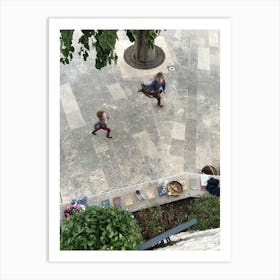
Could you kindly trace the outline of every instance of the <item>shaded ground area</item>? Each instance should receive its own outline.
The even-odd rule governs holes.
[[[220,161],[220,122],[219,118],[220,94],[219,41],[219,35],[218,31],[196,30],[162,31],[161,35],[156,39],[156,43],[165,51],[166,57],[165,63],[156,69],[148,70],[134,69],[126,65],[122,57],[123,51],[130,43],[121,32],[117,48],[119,55],[118,65],[107,66],[101,70],[94,69],[94,53],[86,62],[76,56],[69,65],[61,65],[61,84],[60,145],[61,149],[60,166],[60,185],[62,202],[66,202],[84,195],[93,195],[128,186],[178,174],[184,171],[199,172],[204,165],[211,164],[219,169]],[[141,82],[149,83],[158,71],[163,71],[167,84],[167,94],[162,97],[164,108],[157,108],[155,99],[150,99],[137,92]],[[90,134],[98,110],[105,110],[109,115],[110,119],[109,126],[112,130],[113,139],[106,139],[104,131],[98,131],[96,137]],[[175,71],[169,73],[168,66],[175,66]]]
[[[185,231],[204,230],[220,227],[220,201],[218,197],[210,195],[201,197],[184,199],[169,203],[134,212],[133,214],[135,218],[139,223],[141,227],[143,236],[146,241],[179,225],[195,217],[198,223]]]
[[[188,198],[174,202],[163,205],[145,209],[133,213],[134,216],[138,221],[142,229],[142,235],[146,241],[188,220],[188,215],[187,206],[188,200],[193,198]]]

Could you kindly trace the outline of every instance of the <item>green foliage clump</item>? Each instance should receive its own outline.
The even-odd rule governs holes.
[[[64,222],[61,229],[60,240],[60,249],[63,250],[137,250],[138,246],[143,240],[141,233],[141,230],[137,222],[133,217],[130,212],[124,210],[119,207],[109,207],[103,208],[90,206],[84,211],[77,212]]]
[[[147,30],[145,33],[145,38],[149,47],[150,48],[154,48],[155,44],[154,46],[154,41],[159,34],[160,32],[160,30]]]
[[[189,201],[187,205],[188,213],[188,219],[191,220],[192,218],[196,218],[198,222],[198,223],[193,226],[192,226],[191,230],[205,230],[213,228],[219,228],[220,226],[220,198],[216,196],[210,195],[203,195],[203,196],[195,198],[193,198]]]
[[[161,30],[126,30],[126,34],[127,36],[131,42],[135,42],[140,36],[140,33],[141,31],[144,32],[144,36],[147,43],[148,47],[153,49],[155,45],[154,46],[154,41],[159,34],[160,34]]]
[[[100,69],[113,61],[116,63],[118,57],[115,51],[115,46],[117,38],[117,30],[81,30],[82,34],[78,41],[79,46],[80,48],[78,52],[79,56],[84,58],[83,59],[85,62],[89,56],[90,51],[95,48],[96,52],[96,56],[95,65],[97,69]],[[60,51],[62,56],[59,61],[64,64],[69,64],[73,58],[73,54],[75,50],[73,43],[73,36],[74,30],[60,30]]]
[[[96,64],[95,65],[97,69],[100,69],[108,64],[112,65],[111,64],[113,60],[116,64],[116,62],[118,58],[117,55],[114,50],[117,38],[117,30],[98,30],[95,37],[96,41],[93,45],[94,47],[95,45],[96,53],[96,61],[95,59]]]
[[[160,206],[157,206],[143,210],[136,214],[135,212],[134,214],[137,219],[139,219],[142,230],[142,233],[146,241],[147,240],[148,240],[155,236],[156,236],[165,231],[165,224],[163,223],[161,207]]]
[[[153,207],[135,212],[134,215],[139,222],[142,229],[142,234],[145,240],[148,240],[174,227],[194,218],[197,220],[197,224],[190,227],[187,231],[205,230],[220,227],[220,198],[209,194],[203,196],[194,198],[188,198],[158,206]]]
[[[187,219],[186,213],[183,205],[179,205],[176,203],[172,203],[164,205],[157,206],[138,211],[134,213],[135,218],[138,220],[142,229],[142,234],[145,240],[148,240],[186,221]]]
[[[64,64],[69,64],[73,57],[74,48],[72,45],[73,36],[74,30],[60,30],[60,35],[61,33],[60,40],[60,51],[63,56],[63,57],[60,58],[60,62]]]

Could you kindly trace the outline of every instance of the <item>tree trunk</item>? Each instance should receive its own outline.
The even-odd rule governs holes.
[[[128,47],[124,52],[124,59],[128,65],[137,69],[152,69],[157,67],[162,64],[165,59],[165,55],[162,49],[154,44],[154,38],[156,34],[151,34],[146,30],[138,30],[135,32],[138,32],[137,36],[133,35],[133,39],[135,38],[134,44]]]
[[[147,45],[147,40],[145,37],[145,30],[139,30],[139,34],[134,44],[135,50],[135,59],[140,62],[142,63],[146,63],[151,61],[155,59],[155,48],[149,48],[148,43]]]

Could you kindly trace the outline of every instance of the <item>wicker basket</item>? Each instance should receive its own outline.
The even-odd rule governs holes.
[[[217,169],[213,166],[209,165],[207,165],[203,167],[201,171],[203,173],[211,175],[218,175]]]
[[[179,196],[183,191],[183,187],[181,183],[177,181],[172,181],[167,184],[168,191],[168,195],[177,196]]]

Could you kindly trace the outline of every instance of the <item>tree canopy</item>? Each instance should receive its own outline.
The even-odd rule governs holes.
[[[76,50],[81,58],[82,57],[86,62],[89,55],[90,51],[96,49],[95,68],[100,69],[104,67],[108,64],[117,63],[118,56],[115,51],[115,45],[118,38],[117,34],[118,30],[81,30],[82,34],[78,41],[79,47],[77,51],[73,45],[73,36],[74,30],[60,30],[60,49],[61,55],[60,62],[63,64],[69,64],[73,58],[73,54]],[[140,37],[140,33],[144,34],[144,40],[141,35],[141,40],[145,41],[142,45],[148,46],[148,48],[153,49],[154,47],[154,42],[155,38],[160,34],[160,30],[125,30],[125,34],[131,42],[136,42]]]

